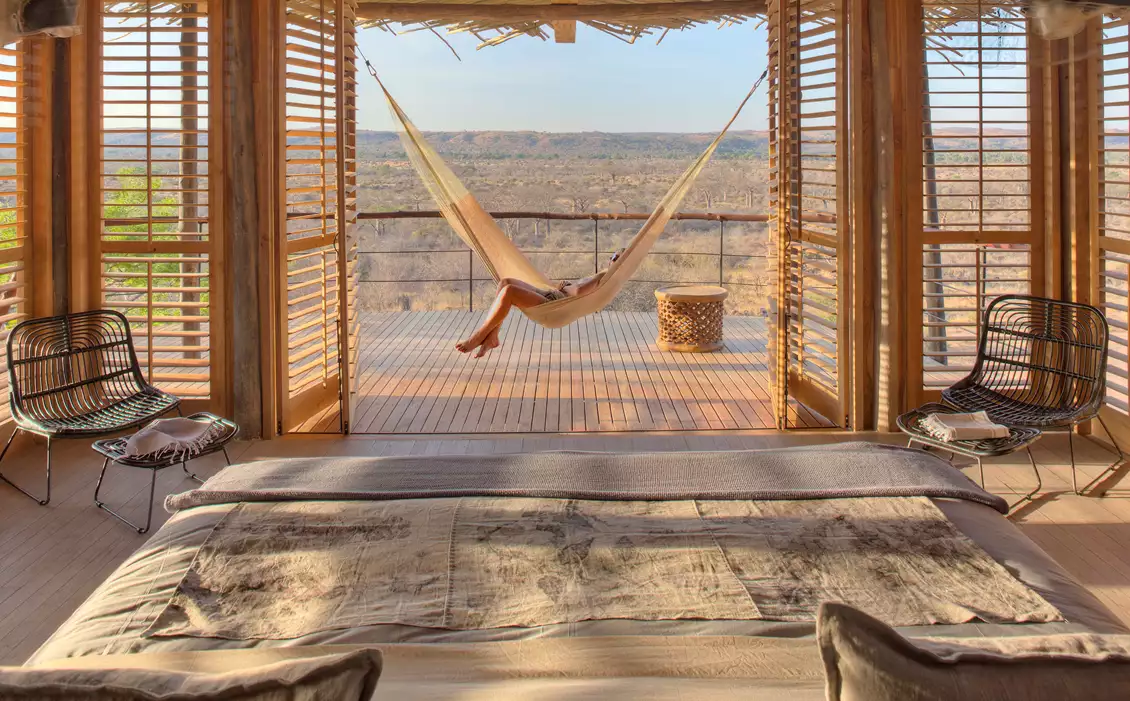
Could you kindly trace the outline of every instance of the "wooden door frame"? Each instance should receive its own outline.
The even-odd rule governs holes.
[[[102,23],[103,0],[91,0],[82,6],[83,31],[71,39],[70,83],[71,140],[68,160],[71,189],[69,255],[71,261],[69,312],[101,308],[103,279],[102,200],[103,191],[102,156]],[[209,269],[209,335],[209,398],[187,398],[181,402],[186,412],[208,410],[227,415],[231,406],[227,298],[230,272],[226,264],[225,190],[224,177],[225,128],[222,108],[226,83],[224,55],[225,37],[224,6],[229,0],[207,0],[208,16],[207,60],[208,72],[207,98],[210,107],[207,118],[208,150],[208,237],[206,242],[183,247],[196,248],[207,257]],[[125,253],[151,253],[176,252],[176,245],[151,242],[124,242],[114,247]]]
[[[274,283],[271,296],[274,300],[274,353],[269,366],[274,374],[275,431],[280,435],[289,433],[316,412],[335,403],[344,411],[348,363],[342,357],[348,350],[348,337],[340,335],[347,322],[344,301],[348,301],[346,270],[341,264],[343,259],[345,190],[342,166],[345,156],[339,128],[344,125],[343,74],[341,61],[344,55],[345,0],[325,0],[325,4],[333,6],[336,20],[334,58],[335,62],[334,141],[336,223],[334,232],[335,260],[338,289],[337,304],[337,320],[333,322],[337,347],[336,384],[327,382],[309,386],[295,396],[290,396],[289,324],[285,319],[290,307],[283,299],[288,293],[291,240],[288,236],[288,208],[287,187],[288,169],[287,56],[286,52],[288,27],[285,0],[279,0],[275,14],[276,20],[266,30],[275,36],[271,61],[273,65],[274,99],[266,115],[275,122],[275,166],[272,170],[269,190],[274,216],[273,266]],[[339,427],[343,433],[345,415],[342,411]],[[322,152],[326,151],[323,135]]]
[[[866,75],[856,67],[852,54],[855,47],[864,45],[855,39],[849,16],[863,0],[840,0],[835,39],[836,215],[836,241],[821,241],[822,235],[803,233],[795,240],[790,236],[794,206],[798,217],[803,217],[803,185],[799,192],[794,192],[791,173],[802,168],[801,151],[795,146],[800,129],[788,118],[801,85],[793,73],[793,53],[798,57],[804,49],[792,46],[790,25],[793,20],[785,8],[798,0],[779,0],[777,63],[780,78],[776,113],[777,147],[776,154],[778,282],[774,357],[770,359],[777,371],[774,378],[779,386],[773,388],[778,428],[788,428],[789,397],[820,413],[839,427],[846,428],[867,423],[854,405],[856,368],[854,359],[859,335],[855,330],[854,262],[857,258],[853,233],[859,215],[868,212],[855,210],[856,185],[853,181],[856,130],[860,128],[852,117],[855,103],[854,75]],[[836,396],[796,372],[791,363],[791,322],[794,243],[807,242],[833,249],[836,255]],[[803,255],[802,251],[799,266],[803,280]]]
[[[902,42],[893,46],[900,54],[898,75],[900,123],[897,127],[903,138],[895,158],[902,175],[896,178],[892,207],[899,215],[888,224],[887,236],[893,243],[899,231],[904,232],[902,250],[892,250],[894,262],[890,279],[896,286],[887,289],[892,298],[888,322],[892,328],[902,328],[899,340],[887,339],[901,360],[897,367],[892,364],[890,386],[902,388],[889,395],[895,400],[887,409],[884,428],[892,430],[894,417],[910,408],[940,399],[940,391],[924,387],[923,287],[923,246],[939,244],[1023,244],[1029,247],[1030,294],[1041,295],[1049,291],[1047,257],[1049,231],[1047,199],[1048,178],[1046,164],[1050,148],[1045,134],[1048,128],[1046,106],[1048,79],[1046,60],[1047,42],[1037,34],[1033,20],[1028,25],[1027,57],[1030,225],[1028,231],[1006,232],[926,232],[923,211],[925,188],[923,174],[924,153],[923,138],[926,80],[922,70],[924,49],[922,19],[924,6],[921,0],[903,2],[890,16],[895,20],[888,26],[891,32],[902,35]]]
[[[1101,208],[1103,159],[1100,154],[1100,123],[1102,112],[1099,101],[1102,84],[1099,78],[1104,63],[1094,50],[1101,43],[1103,18],[1092,19],[1081,33],[1065,41],[1063,53],[1068,59],[1063,67],[1067,101],[1062,110],[1066,120],[1064,139],[1067,158],[1061,167],[1066,186],[1061,200],[1067,237],[1070,242],[1070,259],[1063,264],[1066,270],[1064,290],[1075,301],[1103,307],[1101,259],[1106,250],[1130,257],[1130,242],[1101,236]],[[1105,404],[1099,411],[1108,432],[1097,422],[1079,426],[1079,432],[1091,434],[1108,444],[1130,447],[1130,416]]]

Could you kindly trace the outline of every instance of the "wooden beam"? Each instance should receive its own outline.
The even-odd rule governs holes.
[[[876,375],[879,283],[878,270],[880,238],[875,215],[876,207],[874,192],[877,147],[874,114],[875,107],[873,82],[875,67],[872,61],[872,44],[870,4],[867,0],[849,0],[849,21],[862,30],[849,32],[851,77],[849,83],[851,116],[850,160],[851,176],[848,185],[851,205],[852,287],[851,329],[852,333],[851,372],[851,402],[848,413],[849,426],[854,430],[874,430],[876,422],[878,388]]]
[[[261,370],[261,342],[259,285],[260,231],[258,179],[260,135],[257,130],[254,58],[253,3],[238,1],[224,3],[227,14],[227,56],[224,119],[229,137],[226,150],[224,186],[226,197],[226,237],[228,266],[222,271],[234,283],[229,286],[230,304],[227,314],[231,352],[231,392],[233,420],[240,425],[246,437],[259,439],[263,434],[263,390]]]
[[[71,91],[69,96],[71,117],[69,130],[68,177],[71,196],[69,209],[70,285],[70,313],[101,307],[100,268],[100,232],[98,221],[100,216],[101,176],[93,174],[98,166],[101,150],[99,136],[102,132],[100,77],[96,70],[101,64],[101,3],[88,2],[82,5],[84,27],[82,32],[66,40],[73,58],[67,70]]]
[[[28,177],[26,181],[28,193],[30,237],[25,262],[29,271],[29,287],[30,303],[28,310],[32,316],[51,316],[54,312],[54,271],[52,245],[53,228],[52,213],[55,200],[53,189],[52,96],[55,71],[54,62],[54,38],[38,36],[23,39],[26,83],[22,91],[25,101],[24,116],[26,120]]]
[[[1092,305],[1097,286],[1099,254],[1095,221],[1092,215],[1092,190],[1097,187],[1097,182],[1092,186],[1091,160],[1096,153],[1098,144],[1094,132],[1094,118],[1098,93],[1095,87],[1096,66],[1093,62],[1094,47],[1100,46],[1097,28],[1092,21],[1084,31],[1070,39],[1069,83],[1073,88],[1068,107],[1068,133],[1070,153],[1069,163],[1071,167],[1067,180],[1070,215],[1069,230],[1064,232],[1072,240],[1070,268],[1072,301]]]
[[[255,114],[255,127],[261,143],[255,175],[257,191],[259,269],[257,275],[260,312],[259,325],[260,340],[259,371],[262,388],[261,400],[262,414],[261,437],[270,438],[278,435],[281,424],[280,411],[282,396],[280,376],[285,369],[279,361],[281,336],[277,289],[279,272],[286,268],[280,261],[278,234],[285,221],[285,205],[279,198],[283,177],[280,172],[281,157],[285,148],[284,127],[285,115],[280,90],[282,83],[284,52],[282,39],[285,8],[282,3],[272,0],[250,0],[253,7],[253,30],[256,48],[253,55],[255,102],[261,107]]]
[[[73,266],[71,252],[68,213],[71,198],[68,184],[68,147],[70,140],[71,117],[68,66],[71,59],[70,46],[66,40],[54,39],[54,51],[51,93],[52,110],[50,123],[51,127],[52,155],[51,249],[53,292],[52,313],[57,316],[72,311],[70,270]]]
[[[871,55],[875,162],[875,185],[872,189],[872,214],[879,259],[880,291],[879,305],[877,403],[876,430],[893,431],[895,421],[907,400],[907,357],[906,342],[907,244],[911,210],[921,211],[921,195],[916,201],[907,191],[908,184],[921,180],[921,155],[921,145],[915,144],[920,126],[921,87],[915,79],[921,64],[920,4],[890,0],[870,1],[867,29],[873,38]]]
[[[554,32],[555,42],[561,44],[571,44],[576,43],[577,25],[576,20],[555,20],[550,24]]]
[[[460,5],[441,3],[391,3],[363,2],[358,5],[358,20],[376,20],[407,23],[435,20],[456,21],[492,21],[515,23],[537,21],[549,22],[569,20],[576,21],[590,20],[616,22],[670,18],[692,19],[699,16],[705,20],[730,15],[746,16],[764,14],[766,7],[765,0],[719,0],[715,2],[703,1],[669,2],[611,5],[544,5],[486,4]]]

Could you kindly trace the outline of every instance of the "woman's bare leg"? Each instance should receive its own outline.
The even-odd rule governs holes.
[[[540,295],[542,291],[541,289],[524,281],[514,278],[504,278],[499,281],[497,290],[500,292],[507,286],[514,287],[534,292]]]
[[[461,352],[466,353],[476,349],[484,343],[491,332],[499,328],[513,307],[525,308],[534,307],[547,301],[540,293],[512,285],[507,285],[500,290],[486,318],[474,333],[464,341],[456,344],[456,348]]]

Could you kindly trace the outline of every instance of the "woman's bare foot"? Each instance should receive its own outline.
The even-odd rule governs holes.
[[[490,350],[497,348],[501,345],[497,332],[494,332],[480,345],[477,352],[474,357],[477,359],[482,357]]]
[[[483,345],[487,338],[491,335],[490,331],[486,331],[479,329],[465,340],[457,343],[456,346],[457,350],[462,353],[468,353]]]

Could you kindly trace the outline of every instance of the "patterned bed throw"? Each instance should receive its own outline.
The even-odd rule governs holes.
[[[1041,622],[1062,620],[1059,613],[959,532],[927,498],[862,498],[815,501],[596,501],[525,498],[471,497],[388,501],[240,503],[216,526],[148,635],[282,640],[320,631],[376,624],[393,624],[452,629],[524,627],[598,619],[715,619],[812,621],[822,600],[840,601],[859,608],[892,625],[955,624],[977,619],[992,622]]]

